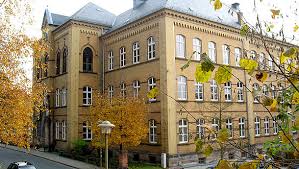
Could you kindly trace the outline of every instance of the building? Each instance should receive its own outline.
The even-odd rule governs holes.
[[[49,88],[48,100],[49,112],[40,116],[38,124],[37,140],[46,146],[50,146],[54,144],[56,149],[67,150],[72,149],[72,142],[77,139],[92,140],[92,134],[88,118],[88,108],[92,103],[92,93],[99,91],[106,92],[109,96],[118,95],[126,95],[144,97],[149,90],[156,86],[163,94],[147,101],[150,105],[149,130],[148,139],[138,147],[131,151],[137,159],[159,162],[161,153],[167,153],[167,164],[172,167],[191,163],[213,163],[219,156],[218,152],[207,158],[195,152],[194,137],[204,137],[206,131],[203,126],[208,125],[218,131],[220,122],[222,127],[227,127],[231,132],[231,140],[243,146],[246,151],[253,153],[260,151],[263,142],[276,136],[278,128],[266,111],[244,87],[245,85],[249,88],[260,86],[259,82],[247,75],[239,66],[240,57],[247,55],[258,60],[262,69],[267,69],[271,74],[275,74],[275,65],[268,58],[266,51],[258,47],[255,42],[239,35],[242,14],[238,8],[238,4],[232,4],[233,14],[228,13],[229,7],[225,6],[216,12],[208,0],[187,0],[183,2],[179,0],[133,0],[133,8],[117,16],[102,8],[92,3],[87,4],[71,16],[64,16],[45,11],[42,27],[45,38],[52,48],[45,57],[44,62],[47,68],[43,69],[38,68],[34,69],[35,80],[45,82]],[[197,54],[192,55],[194,51],[201,53],[206,52],[215,65],[223,64],[231,66],[234,74],[241,80],[234,79],[230,82],[220,86],[212,79],[209,83],[201,84],[196,82],[194,74],[201,55]],[[231,159],[248,158],[247,152],[228,146],[223,157]],[[263,87],[263,94],[274,97],[278,95],[275,88],[282,88],[284,84],[275,82]],[[192,57],[190,66],[184,72],[180,68]],[[273,47],[274,52],[280,53],[279,45],[284,45],[277,41],[277,47]],[[214,136],[208,142],[213,142]]]

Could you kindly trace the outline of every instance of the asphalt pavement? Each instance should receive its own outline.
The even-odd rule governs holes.
[[[26,153],[21,152],[8,149],[1,147],[0,148],[0,169],[6,169],[11,162],[22,161],[26,161],[30,162],[38,169],[74,169],[74,168],[58,163],[52,161],[39,157]]]

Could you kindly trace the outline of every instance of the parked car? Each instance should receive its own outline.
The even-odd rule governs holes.
[[[36,169],[33,164],[32,164],[28,162],[24,161],[25,162],[15,162],[11,163],[7,169]]]

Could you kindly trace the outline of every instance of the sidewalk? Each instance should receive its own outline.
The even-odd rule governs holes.
[[[30,151],[27,150],[27,149],[15,147],[10,145],[0,144],[0,148],[1,147],[17,151],[30,154],[31,155],[43,158],[51,161],[65,165],[71,167],[78,169],[99,169],[99,167],[94,165],[71,159],[59,156],[60,155],[45,152],[37,151],[39,150],[30,149]]]

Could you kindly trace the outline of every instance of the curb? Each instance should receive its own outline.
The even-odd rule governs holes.
[[[20,148],[18,147],[14,148],[8,147],[11,145],[5,146],[7,145],[0,144],[0,147],[11,150],[20,152],[29,154],[33,156],[41,158],[54,162],[70,167],[77,169],[82,169],[75,166],[63,163],[59,161],[51,159],[52,158],[46,158],[48,157],[41,156],[31,153],[29,152],[31,151],[26,152],[25,150],[20,150]]]

